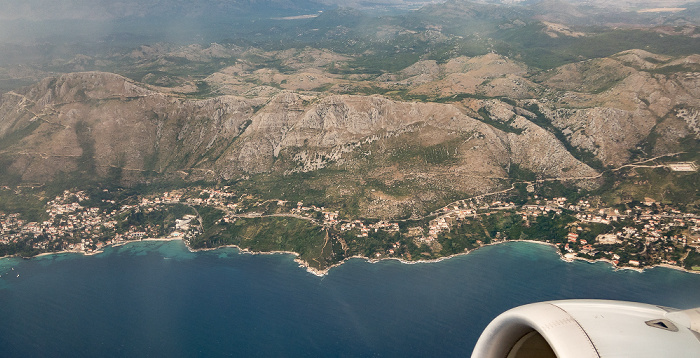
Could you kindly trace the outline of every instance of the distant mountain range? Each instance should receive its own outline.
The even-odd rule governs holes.
[[[63,20],[67,19],[80,20],[101,20],[127,18],[166,17],[170,16],[183,17],[211,17],[236,16],[246,13],[266,14],[271,13],[306,12],[339,7],[347,7],[361,9],[396,8],[406,10],[417,9],[427,4],[440,4],[444,1],[428,0],[309,0],[200,0],[196,1],[176,0],[123,0],[119,1],[97,0],[1,0],[0,5],[0,20]],[[670,0],[664,1],[636,0],[618,1],[602,0],[584,1],[572,0],[567,2],[556,0],[495,0],[477,1],[449,0],[449,2],[461,5],[469,4],[500,5],[518,5],[531,8],[534,12],[553,13],[562,13],[568,16],[584,16],[590,14],[591,10],[597,8],[615,9],[621,12],[631,12],[643,9],[666,9],[696,7],[699,0]]]
[[[210,17],[233,16],[251,12],[262,13],[271,13],[309,11],[321,9],[328,6],[311,0],[235,0],[231,1],[217,0],[200,0],[196,1],[178,0],[123,0],[119,1],[99,0],[67,0],[63,1],[49,0],[28,0],[24,1],[4,0],[0,2],[0,19],[12,20],[22,19],[27,20],[101,20],[127,18],[134,17],[138,18],[155,17]]]
[[[619,3],[603,0],[590,2],[554,0],[524,1],[483,1],[449,0],[445,2],[389,0],[383,1],[297,0],[209,0],[195,1],[173,0],[126,0],[118,1],[96,0],[72,0],[66,1],[44,0],[0,0],[0,43],[23,44],[48,41],[53,44],[81,43],[107,41],[128,33],[132,38],[149,37],[137,44],[152,43],[160,41],[193,43],[220,42],[225,39],[236,38],[259,41],[295,32],[300,35],[295,40],[316,40],[340,25],[368,36],[378,35],[377,26],[440,26],[443,30],[462,36],[476,32],[492,31],[507,22],[518,21],[546,21],[576,26],[637,27],[660,26],[682,26],[700,23],[700,2],[694,1],[682,4],[675,0],[661,2],[631,1]],[[325,28],[326,32],[310,32]]]

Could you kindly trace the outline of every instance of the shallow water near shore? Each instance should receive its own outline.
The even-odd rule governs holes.
[[[93,256],[61,254],[26,260],[12,258],[0,259],[0,352],[7,357],[59,356],[290,356],[378,356],[383,357],[468,356],[483,328],[498,314],[515,306],[544,300],[586,298],[629,300],[681,308],[700,307],[700,275],[656,267],[641,273],[629,270],[615,271],[607,263],[563,262],[552,247],[522,242],[491,246],[441,262],[410,265],[391,260],[374,263],[354,258],[320,278],[299,267],[291,254],[260,255],[240,254],[232,248],[190,253],[181,241],[130,243]]]

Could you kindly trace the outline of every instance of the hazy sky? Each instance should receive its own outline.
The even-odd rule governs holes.
[[[204,15],[208,12],[235,11],[239,8],[252,4],[261,4],[263,8],[298,9],[303,9],[310,3],[314,2],[329,5],[360,7],[385,4],[412,6],[418,7],[422,4],[440,2],[445,0],[0,0],[0,19],[29,19],[36,20],[59,19],[87,19],[96,20],[134,16],[140,17],[171,12],[182,14]],[[675,7],[687,3],[699,3],[699,0],[565,0],[571,3],[595,3],[599,5],[605,5],[655,7]],[[522,0],[480,0],[487,2],[493,2],[514,3]],[[530,3],[537,0],[526,0]]]
[[[308,0],[33,0],[0,0],[0,19],[31,19],[35,20],[58,19],[105,19],[118,17],[145,16],[161,13],[165,11],[188,12],[235,10],[237,8],[251,4],[265,4],[264,6],[283,8],[282,9],[303,7],[310,2],[343,6],[363,4],[417,4],[431,2],[437,2],[438,0]]]

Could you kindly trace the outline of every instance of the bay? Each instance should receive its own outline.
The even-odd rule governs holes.
[[[249,255],[230,248],[192,253],[180,241],[165,242],[141,242],[108,249],[97,255],[60,254],[25,260],[12,258],[0,260],[0,347],[2,357],[34,357],[55,356],[94,357],[154,356],[183,357],[195,356],[370,357],[469,356],[480,333],[493,318],[505,310],[524,304],[547,300],[585,298],[625,300],[682,308],[700,307],[700,275],[658,267],[641,273],[628,270],[614,271],[607,263],[563,262],[552,247],[521,242],[485,247],[472,253],[435,263],[405,264],[391,260],[372,263],[357,258],[331,270],[327,276],[317,277],[300,268],[291,255]]]

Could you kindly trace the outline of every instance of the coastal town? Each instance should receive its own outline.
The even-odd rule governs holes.
[[[450,204],[421,219],[392,221],[387,220],[343,218],[338,211],[304,203],[281,200],[259,200],[250,195],[233,191],[229,187],[213,188],[195,187],[142,196],[119,202],[109,199],[93,200],[83,191],[66,191],[46,202],[46,220],[26,222],[19,213],[0,213],[0,247],[18,249],[6,255],[32,256],[43,253],[62,252],[97,253],[107,246],[142,240],[183,240],[190,245],[214,225],[226,225],[250,218],[264,219],[273,217],[303,220],[329,235],[340,247],[337,261],[352,256],[363,256],[374,259],[397,258],[406,260],[433,259],[467,252],[482,246],[512,240],[538,241],[556,246],[565,259],[606,260],[616,267],[641,268],[660,265],[699,270],[697,265],[685,265],[685,260],[700,253],[700,217],[657,202],[650,198],[613,207],[602,207],[590,200],[568,201],[565,197],[541,198],[535,195],[527,203],[519,205],[506,200],[465,199]],[[445,247],[461,234],[459,228],[477,224],[484,229],[468,245]],[[526,229],[535,228],[545,222],[559,222],[558,226],[544,235],[525,235]],[[499,230],[488,222],[506,220],[518,231]],[[367,240],[381,240],[380,245],[373,245],[371,250],[353,250],[353,246],[360,246]],[[209,217],[201,218],[204,210]],[[17,190],[5,187],[1,190]]]

